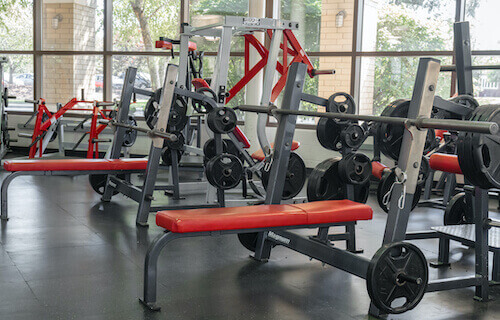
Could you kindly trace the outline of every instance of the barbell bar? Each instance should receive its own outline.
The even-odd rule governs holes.
[[[500,70],[500,65],[477,65],[473,66],[471,66],[467,69],[474,70]],[[441,72],[455,72],[456,70],[456,65],[442,65],[440,69]]]
[[[141,132],[146,133],[148,136],[153,137],[157,136],[170,141],[175,142],[177,141],[177,137],[176,135],[164,132],[154,129],[148,129],[124,123],[117,122],[113,120],[107,120],[101,119],[103,120],[99,120],[99,123],[110,125],[110,126],[121,127],[128,129],[135,130]]]
[[[265,113],[273,116],[278,115],[294,115],[318,117],[343,120],[363,121],[378,122],[409,127],[414,126],[419,129],[440,129],[456,131],[463,131],[487,134],[497,134],[499,130],[498,123],[488,122],[468,121],[458,120],[440,119],[420,118],[414,119],[395,117],[350,114],[327,112],[321,112],[298,110],[285,110],[274,107],[266,107],[250,105],[240,105],[235,109],[248,112]]]

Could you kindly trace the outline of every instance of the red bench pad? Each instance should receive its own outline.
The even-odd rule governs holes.
[[[157,213],[156,218],[157,225],[175,233],[205,232],[210,231],[239,230],[291,226],[325,224],[362,220],[368,220],[372,218],[373,210],[367,205],[347,200],[330,200],[309,203],[286,205],[265,205],[238,207],[162,211]]]
[[[462,171],[460,167],[457,155],[444,154],[440,153],[435,153],[430,156],[429,161],[430,168],[434,170],[450,173],[458,174],[462,174]]]
[[[40,159],[35,159],[33,160],[8,160],[4,162],[3,166],[6,171],[82,171],[115,170],[145,170],[147,166],[147,159],[57,159],[46,160]]]
[[[262,149],[259,149],[259,150],[255,152],[250,156],[254,159],[258,161],[262,161],[266,158]],[[291,150],[293,151],[299,148],[300,144],[301,143],[297,141],[293,141],[292,144]],[[274,143],[271,143],[271,148],[274,148]]]

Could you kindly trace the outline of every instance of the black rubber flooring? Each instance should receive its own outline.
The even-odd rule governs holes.
[[[0,250],[0,319],[292,319],[367,319],[369,300],[364,280],[327,266],[282,247],[275,248],[268,263],[263,264],[253,261],[234,235],[217,237],[190,238],[172,242],[160,256],[158,302],[163,308],[159,314],[145,311],[138,301],[142,291],[143,261],[148,244],[163,231],[154,225],[154,215],[150,216],[150,229],[138,229],[135,225],[136,203],[122,196],[116,196],[111,203],[102,203],[87,183],[87,177],[20,177],[11,184],[9,201],[10,221],[1,223]],[[494,301],[484,303],[473,301],[473,288],[426,294],[417,308],[405,314],[388,317],[392,319],[500,319],[500,287],[494,287],[491,292]],[[360,222],[357,229],[358,246],[364,249],[363,255],[371,257],[380,245],[386,216],[371,197],[369,202],[376,210],[374,221]],[[473,250],[454,243],[452,249],[452,267],[443,269],[431,269],[431,278],[454,276],[472,273],[474,268]],[[442,212],[435,209],[417,208],[411,216],[410,230],[422,230],[442,223]],[[437,258],[437,240],[417,241],[429,260]],[[196,203],[205,200],[205,195],[187,196],[186,203]],[[500,218],[496,211],[496,203],[491,202],[492,216]]]

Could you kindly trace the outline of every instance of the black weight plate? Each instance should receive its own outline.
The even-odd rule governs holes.
[[[382,123],[378,126],[377,135],[381,152],[385,155],[395,160],[399,158],[403,136],[405,131],[404,126],[385,123]],[[397,100],[383,110],[381,116],[400,117],[404,118],[408,116],[410,101],[408,100]],[[426,137],[426,141],[424,149],[424,153],[428,153],[435,145],[435,131],[429,129]]]
[[[392,314],[399,314],[412,309],[421,301],[426,290],[428,282],[428,271],[427,262],[421,250],[413,244],[401,242],[386,244],[377,251],[371,260],[368,268],[366,280],[368,293],[372,301],[383,313]],[[404,276],[408,276],[420,281],[408,281]],[[394,305],[394,301],[405,301],[400,305]]]
[[[175,99],[175,102],[170,111],[168,124],[167,129],[168,132],[177,131],[181,131],[185,127],[189,120],[189,118],[187,115],[187,104],[182,97],[177,96]]]
[[[171,166],[172,164],[172,152],[175,151],[167,147],[165,148],[163,148],[162,151],[161,157],[163,164],[167,166]],[[181,159],[183,152],[180,150],[175,150],[177,157],[177,162],[179,163]]]
[[[175,131],[171,132],[169,132],[177,137],[177,140],[175,141],[165,140],[163,145],[164,149],[166,147],[175,150],[183,150],[185,142],[185,139],[181,131]]]
[[[235,112],[232,108],[226,107],[221,107],[210,111],[208,114],[206,119],[208,126],[214,133],[225,134],[232,132],[235,128],[237,123],[237,116]]]
[[[283,189],[282,198],[284,200],[290,199],[296,196],[302,189],[305,183],[306,179],[306,168],[305,164],[303,160],[297,153],[291,152],[289,160]],[[266,189],[269,181],[269,176],[270,172],[262,170],[262,182],[265,189]]]
[[[328,105],[326,109],[327,112],[339,113],[350,114],[356,114],[356,105],[354,99],[350,94],[342,92],[333,94],[329,97],[328,101]]]
[[[339,163],[338,172],[340,177],[344,183],[349,184],[358,185],[362,185],[366,184],[369,180],[371,176],[372,170],[371,160],[365,155],[361,153],[350,153],[345,155]]]
[[[242,154],[241,152],[236,145],[231,139],[223,139],[224,144],[222,145],[226,147],[224,150],[225,153],[233,154],[234,155],[241,159],[242,159]]]
[[[472,204],[466,200],[466,194],[462,192],[457,194],[451,198],[446,208],[444,216],[444,225],[472,224],[474,221]]]
[[[101,195],[103,195],[105,190],[108,175],[106,174],[92,174],[90,175],[89,176],[89,182],[94,191]],[[121,179],[125,179],[125,175],[124,174],[120,174],[116,176]],[[119,193],[118,191],[114,190],[112,195],[115,195]]]
[[[342,150],[342,139],[341,141],[342,126],[334,120],[326,118],[321,118],[318,122],[316,132],[318,140],[323,147],[329,150],[338,151]]]
[[[241,233],[237,235],[240,242],[244,247],[250,251],[255,252],[257,243],[258,235],[258,233]]]
[[[57,130],[55,131],[54,131],[50,139],[50,142],[52,142],[57,138],[58,134]],[[49,116],[45,113],[43,113],[42,116],[42,124],[48,120],[49,120]]]
[[[395,176],[394,171],[390,171],[392,172],[383,176],[378,185],[377,190],[377,200],[380,207],[387,213],[389,212],[389,208],[387,204],[386,206],[383,201],[384,197],[389,191],[395,180]],[[417,206],[421,196],[423,185],[417,184],[415,191],[415,193],[413,198],[411,212]],[[389,204],[391,197],[389,196]]]
[[[145,121],[150,129],[154,129],[155,126],[157,121],[158,110],[154,107],[154,102],[159,103],[162,89],[159,89],[154,92],[153,96],[150,97],[147,102],[144,109],[144,115]]]
[[[460,132],[457,143],[457,152],[460,166],[464,175],[470,183],[474,185],[486,188],[486,189],[492,187],[486,176],[481,170],[481,166],[476,164],[478,163],[474,156],[476,152],[481,151],[480,141],[478,139],[478,135],[468,132]],[[476,108],[470,119],[472,121],[484,121],[489,118],[490,114],[497,109],[497,106],[483,106]],[[478,156],[482,158],[482,155]]]
[[[127,147],[132,147],[135,142],[137,138],[137,130],[130,129],[126,128],[124,135],[124,139],[122,145],[122,146]],[[130,115],[129,114],[127,124],[135,126],[137,126],[137,121],[136,121],[134,116]]]
[[[491,135],[472,133],[473,157],[473,161],[475,168],[479,169],[481,176],[481,180],[478,186],[485,189],[492,188],[500,188],[500,139],[499,135]],[[483,115],[484,120],[480,118],[480,121],[494,122],[495,123],[500,124],[500,106],[496,105],[490,107],[487,112]]]
[[[342,140],[345,146],[353,149],[357,149],[363,144],[365,136],[365,132],[363,128],[360,126],[356,124],[350,124],[348,127],[343,130],[341,134],[342,138]]]
[[[215,139],[211,138],[213,139],[206,140],[208,141],[204,144],[203,149],[204,157],[207,161],[213,158],[217,155],[215,144]],[[227,143],[224,138],[223,143],[223,151],[224,153],[227,149]],[[230,153],[232,152],[227,152]]]
[[[417,184],[421,185],[425,184],[426,181],[428,176],[429,176],[430,168],[429,159],[428,161],[427,157],[423,156],[421,162],[418,178]]]
[[[338,200],[347,199],[347,185],[341,181],[338,172],[338,166],[341,159],[339,158],[331,158],[324,161],[317,165],[309,176],[307,186],[307,195],[308,201]],[[366,203],[369,195],[369,182],[363,185],[354,185],[354,197],[353,201],[361,203]]]
[[[231,189],[237,186],[240,182],[242,178],[244,173],[244,169],[240,159],[235,156],[230,154],[225,153],[215,157],[208,161],[205,167],[205,174],[210,184],[215,187],[219,189],[226,190]]]

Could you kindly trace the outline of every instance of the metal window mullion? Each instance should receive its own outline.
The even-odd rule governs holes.
[[[42,81],[43,77],[43,57],[40,52],[42,49],[42,10],[43,0],[35,0],[33,6],[33,67],[34,77],[33,90],[34,94],[33,98],[38,99],[42,97],[43,93],[43,85]]]
[[[361,58],[357,56],[357,52],[361,50],[362,41],[363,13],[364,0],[355,0],[353,13],[354,17],[353,28],[353,32],[351,64],[351,72],[350,76],[351,80],[350,88],[350,92],[353,96],[357,105],[360,106],[360,90]],[[359,114],[359,109],[357,111]]]
[[[103,41],[104,43],[103,66],[103,101],[111,101],[113,97],[112,96],[112,63],[113,57],[112,53],[113,47],[113,27],[112,29],[113,19],[112,15],[113,11],[113,0],[104,0],[104,37]]]

